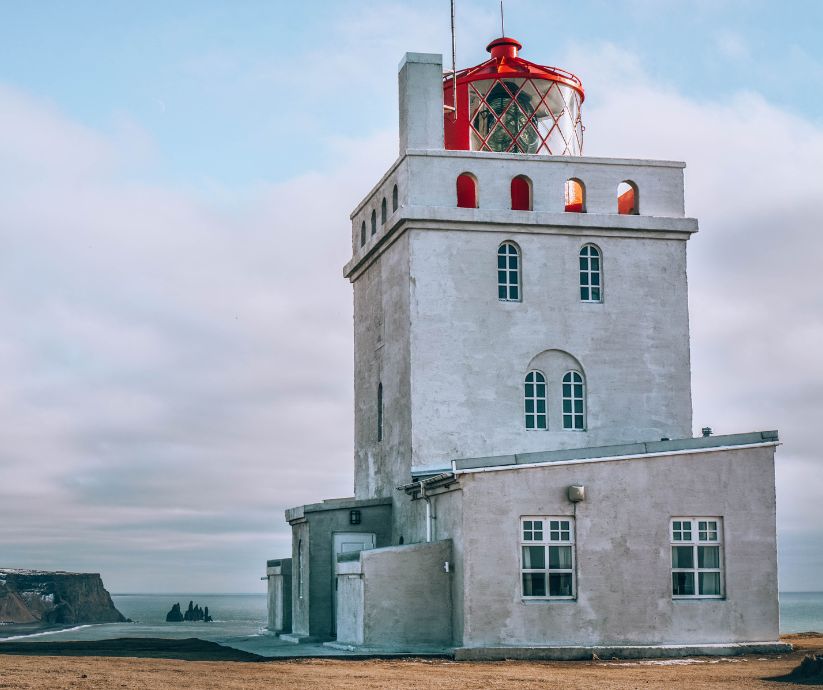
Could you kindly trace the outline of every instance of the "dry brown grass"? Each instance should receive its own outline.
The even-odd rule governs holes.
[[[805,653],[823,650],[823,634],[807,634],[783,638],[796,645],[796,651],[788,655],[727,658],[695,658],[696,663],[662,664],[658,661],[526,662],[458,662],[439,660],[390,660],[350,661],[321,659],[278,661],[263,663],[227,662],[194,662],[154,659],[88,657],[39,657],[0,655],[0,688],[50,690],[98,688],[107,690],[121,688],[139,690],[195,688],[227,690],[239,689],[298,688],[325,690],[344,688],[360,690],[391,688],[582,688],[674,688],[687,687],[691,690],[720,687],[781,689],[801,686],[767,680],[787,673],[796,666]]]

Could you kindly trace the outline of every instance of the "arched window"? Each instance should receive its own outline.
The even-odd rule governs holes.
[[[586,427],[585,422],[585,389],[582,375],[576,371],[570,371],[565,374],[562,381],[563,430],[569,430],[584,431]]]
[[[373,208],[371,215],[371,235],[375,235],[377,231],[376,212]]]
[[[602,288],[602,278],[601,255],[600,251],[595,245],[587,244],[581,248],[579,255],[580,299],[584,302],[602,302],[603,297]]]
[[[565,212],[585,213],[585,187],[580,179],[572,178],[565,182]]]
[[[383,440],[383,388],[382,382],[378,384],[377,395],[377,441],[380,442]]]
[[[532,187],[530,179],[522,174],[513,178],[511,182],[511,206],[512,210],[524,210],[528,211],[532,210]]]
[[[381,203],[381,224],[385,224],[387,219],[387,201],[384,196]]]
[[[513,242],[503,242],[498,249],[497,255],[498,299],[504,301],[520,301],[520,255],[518,247]]]
[[[396,212],[399,206],[398,189],[397,185],[395,184],[392,191],[392,212]]]
[[[362,247],[365,245],[366,241],[366,223],[364,220],[361,225],[360,236],[360,246]]]
[[[544,374],[538,371],[531,371],[526,374],[524,385],[524,401],[525,423],[526,429],[533,430],[547,430],[547,409],[546,380]]]
[[[458,176],[456,183],[457,201],[457,206],[463,208],[478,208],[477,182],[473,175],[465,172]]]
[[[629,215],[635,215],[639,213],[639,196],[637,187],[635,183],[629,180],[625,180],[618,185],[617,200],[618,214]]]

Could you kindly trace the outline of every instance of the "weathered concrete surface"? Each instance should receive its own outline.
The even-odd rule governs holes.
[[[401,154],[408,149],[442,149],[444,145],[444,126],[442,102],[443,97],[442,84],[442,56],[438,54],[406,53],[400,64],[398,76],[399,102],[399,145]]]
[[[390,543],[391,527],[391,499],[379,499],[367,501],[358,501],[354,499],[334,499],[322,503],[296,507],[286,511],[286,516],[292,526],[292,633],[283,637],[287,641],[322,640],[332,639],[335,634],[332,606],[335,582],[332,558],[333,538],[335,532],[353,532],[374,533],[376,547],[386,546]],[[351,526],[348,513],[353,507],[361,511],[361,524]]]
[[[530,646],[539,645],[564,646],[704,645],[708,643],[770,642],[779,639],[774,478],[774,445],[676,456],[663,456],[572,465],[553,465],[460,475],[462,493],[464,606],[464,647]],[[572,601],[523,601],[520,587],[519,524],[523,515],[567,516],[576,518],[577,599]],[[672,599],[669,521],[674,516],[722,516],[725,599],[681,600]],[[566,488],[573,484],[586,486],[586,500],[573,506],[566,497]]]
[[[345,627],[338,626],[338,644],[364,645],[369,647],[400,648],[410,645],[450,645],[452,640],[451,579],[443,565],[452,561],[452,544],[450,540],[392,547],[361,552],[359,562],[338,565],[338,620],[347,622]]]
[[[489,647],[463,647],[454,650],[454,659],[460,661],[517,660],[551,660],[566,661],[600,659],[633,659],[678,658],[693,656],[739,656],[749,654],[775,654],[790,653],[793,649],[791,644],[776,642],[702,645],[615,646],[545,646],[519,647],[511,646]]]
[[[267,605],[268,617],[267,626],[270,631],[280,633],[291,633],[292,599],[291,589],[292,585],[292,558],[270,560],[267,564],[267,592],[268,596]]]

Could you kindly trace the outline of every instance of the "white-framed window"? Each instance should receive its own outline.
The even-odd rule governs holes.
[[[520,301],[521,297],[520,286],[520,253],[518,248],[513,242],[505,242],[500,245],[497,254],[498,280],[498,299],[502,301]]]
[[[524,384],[524,408],[526,429],[535,430],[547,430],[547,405],[546,378],[542,372],[534,370],[527,373]]]
[[[563,430],[586,431],[585,387],[582,375],[576,371],[570,371],[565,374],[562,381]]]
[[[674,599],[710,598],[715,599],[724,597],[722,517],[676,517],[671,519],[670,530],[672,561],[672,594]]]
[[[580,299],[584,302],[602,302],[603,296],[601,259],[602,259],[600,250],[595,245],[587,244],[581,248],[579,255],[579,269]]]
[[[520,522],[521,577],[522,595],[523,599],[553,599],[570,600],[576,597],[574,519],[570,517],[536,516],[523,516]]]

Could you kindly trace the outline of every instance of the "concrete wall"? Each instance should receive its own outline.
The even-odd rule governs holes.
[[[409,230],[411,285],[412,467],[448,467],[451,459],[683,437],[691,435],[690,355],[685,242],[675,239],[642,239],[583,233],[576,235],[543,235],[513,231],[505,232]],[[582,367],[587,389],[587,432],[562,431],[561,378],[576,359]],[[521,249],[522,302],[504,302],[497,299],[496,251],[502,241],[515,241]],[[523,379],[532,367],[543,371],[548,381],[549,430],[526,430],[523,409]],[[596,243],[602,254],[604,293],[603,303],[583,303],[579,297],[578,256],[583,244]]]
[[[332,608],[335,583],[332,559],[333,535],[337,532],[353,532],[374,533],[376,546],[383,547],[391,543],[391,505],[387,503],[379,505],[364,505],[351,501],[331,501],[328,505],[320,504],[306,506],[302,516],[292,523],[292,536],[294,552],[292,593],[293,611],[293,635],[323,639],[334,638],[334,624]],[[304,554],[304,585],[302,598],[298,589],[298,563],[297,546],[301,539],[306,550]],[[351,525],[349,521],[349,510],[355,507],[361,511],[361,525]]]
[[[292,525],[292,633],[297,636],[310,636],[309,603],[309,587],[311,572],[310,545],[310,531],[308,521]]]
[[[778,614],[774,474],[774,446],[673,456],[567,465],[461,475],[464,541],[464,646],[501,645],[571,645],[688,644],[773,641],[778,639]],[[577,599],[572,601],[522,600],[518,523],[524,515],[574,516],[576,511]],[[676,516],[721,516],[724,522],[725,598],[721,600],[672,600],[669,520]],[[582,483],[586,488],[586,501],[573,505],[566,499],[566,486]]]
[[[438,54],[407,53],[400,64],[398,76],[399,98],[399,147],[401,155],[408,149],[442,149],[444,145],[444,133],[442,71],[442,56]]]
[[[267,588],[268,598],[267,602],[268,616],[267,628],[275,632],[291,633],[292,602],[291,587],[291,571],[292,559],[284,559],[270,560],[267,564]]]
[[[360,562],[338,565],[338,619],[348,621],[347,626],[338,629],[338,641],[369,646],[398,647],[415,644],[450,645],[452,641],[451,574],[444,571],[444,563],[452,561],[451,540],[404,546],[399,546],[360,552]]]

